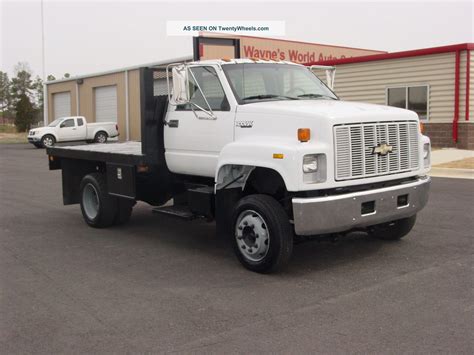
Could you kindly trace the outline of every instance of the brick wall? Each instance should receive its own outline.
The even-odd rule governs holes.
[[[458,141],[457,148],[462,149],[469,149],[474,150],[474,124],[470,123],[462,123],[464,124],[459,124],[458,137]]]
[[[424,134],[430,137],[431,141],[433,147],[443,148],[448,147],[455,147],[461,149],[474,149],[474,123],[459,123],[458,128],[458,140],[457,144],[453,142],[452,131],[453,123],[426,123],[424,126],[425,130]]]

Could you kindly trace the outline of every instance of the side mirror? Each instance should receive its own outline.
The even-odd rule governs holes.
[[[62,122],[60,125],[60,128],[64,128],[65,126],[64,122],[63,124]]]
[[[168,83],[168,92],[171,93],[171,97],[169,99],[170,104],[175,105],[180,105],[188,103],[190,99],[189,94],[189,89],[188,70],[185,65],[180,65],[172,67],[172,88],[169,87],[169,80]]]

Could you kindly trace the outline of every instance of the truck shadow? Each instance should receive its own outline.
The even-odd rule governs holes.
[[[229,241],[217,236],[214,223],[208,223],[202,220],[184,221],[173,217],[151,214],[149,207],[143,207],[133,216],[129,225],[120,228],[132,233],[134,237],[146,239],[151,247],[161,248],[165,247],[180,250],[181,254],[190,253],[190,257],[202,258],[202,263],[208,262],[212,258],[212,264],[218,263],[222,269],[231,268],[238,268],[240,265],[235,257]],[[356,268],[358,263],[362,263],[364,259],[369,258],[381,251],[386,245],[397,244],[384,242],[368,237],[365,233],[352,233],[340,238],[335,242],[324,239],[311,241],[295,244],[292,259],[289,265],[280,275],[289,275],[310,273],[322,271],[348,264],[353,264]]]

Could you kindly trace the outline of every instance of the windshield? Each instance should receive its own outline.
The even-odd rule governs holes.
[[[307,68],[289,64],[262,64],[247,63],[243,64],[223,65],[222,67],[232,87],[234,93],[240,103],[249,103],[264,100],[297,100],[320,99],[329,99],[338,100],[337,96]]]
[[[54,127],[58,125],[63,119],[64,118],[59,118],[55,120],[48,125],[48,127]]]

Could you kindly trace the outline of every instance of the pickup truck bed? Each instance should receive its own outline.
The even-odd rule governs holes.
[[[142,147],[141,142],[130,141],[128,142],[101,144],[92,144],[71,146],[53,147],[47,149],[47,154],[51,156],[63,158],[98,161],[109,163],[125,164],[130,165],[138,165],[144,163],[144,154],[142,154]]]

